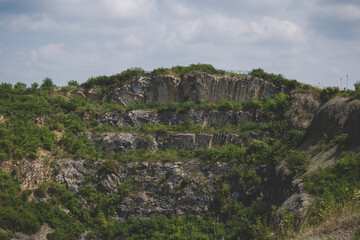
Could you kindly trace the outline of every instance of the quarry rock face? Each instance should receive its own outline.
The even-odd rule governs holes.
[[[217,76],[199,72],[195,72],[182,77],[167,75],[148,77],[141,77],[135,78],[129,83],[122,87],[116,87],[107,95],[106,99],[111,102],[121,104],[126,106],[137,101],[148,103],[159,103],[168,104],[172,102],[178,102],[186,100],[191,100],[197,103],[204,102],[216,102],[222,99],[229,99],[237,101],[251,99],[261,99],[265,97],[272,97],[281,91],[271,83],[259,78],[254,78],[247,75],[231,76]]]
[[[262,132],[259,133],[253,132],[248,135],[244,135],[233,133],[227,133],[223,132],[217,133],[153,133],[144,134],[146,133],[132,133],[121,132],[117,133],[109,133],[93,134],[89,133],[87,134],[89,139],[95,146],[99,146],[102,150],[115,151],[127,151],[133,149],[163,150],[170,148],[178,150],[186,150],[191,151],[199,148],[221,146],[226,144],[247,145],[256,139],[260,139],[269,136],[269,134]]]
[[[108,195],[122,194],[116,205],[116,213],[121,220],[130,217],[146,217],[152,214],[162,214],[169,216],[176,214],[190,214],[201,215],[205,214],[213,207],[212,203],[222,187],[222,183],[235,169],[248,167],[244,165],[227,163],[202,163],[197,161],[175,162],[145,162],[115,163],[115,169],[111,172],[104,171],[101,167],[104,161],[98,161],[94,164],[81,160],[63,159],[56,162],[62,170],[53,177],[55,182],[66,184],[68,188],[76,192],[79,191],[79,187],[88,184],[85,176],[91,176],[92,182],[88,187],[102,188]],[[257,198],[262,198],[271,204],[279,206],[289,197],[299,192],[299,188],[291,176],[282,171],[264,167],[257,167],[253,169],[261,176],[256,184],[246,182],[243,178],[233,179],[229,182],[230,188],[230,196],[240,201],[247,205]],[[125,193],[120,191],[123,183],[132,184],[132,191]]]
[[[326,134],[328,139],[331,140],[336,136],[342,134],[348,134],[347,140],[349,145],[354,146],[359,146],[360,142],[360,100],[354,100],[350,101],[348,98],[340,97],[335,97],[322,106],[318,113],[314,118],[310,126],[307,131],[307,145],[314,145]]]
[[[285,116],[286,118],[293,127],[298,129],[305,130],[309,127],[313,119],[320,107],[320,102],[314,98],[313,94],[309,93],[304,93],[300,91],[293,91],[291,94],[291,98],[292,98],[289,109],[286,111]]]
[[[111,126],[129,126],[139,128],[144,124],[152,123],[152,124],[175,125],[183,123],[194,125],[198,124],[205,127],[215,126],[220,127],[227,125],[236,125],[250,121],[256,121],[256,115],[250,112],[238,111],[201,110],[190,110],[189,112],[167,111],[159,111],[155,112],[150,110],[135,110],[124,113],[120,112],[109,112],[104,114],[97,119],[100,124],[107,124]]]

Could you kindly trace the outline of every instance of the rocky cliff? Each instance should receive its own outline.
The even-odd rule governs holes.
[[[222,127],[226,125],[235,125],[250,121],[256,121],[256,112],[255,114],[243,111],[230,111],[208,110],[191,110],[187,112],[171,111],[162,111],[140,110],[134,110],[125,113],[121,112],[108,112],[98,117],[97,121],[101,124],[107,124],[111,126],[129,126],[139,128],[144,124],[152,123],[152,124],[175,125],[185,123],[193,125],[198,124],[205,127],[215,126],[216,127]],[[89,112],[83,117],[88,120],[93,113]]]
[[[128,133],[120,132],[118,133],[98,133],[94,134],[88,133],[87,135],[94,146],[99,146],[104,151],[127,151],[133,149],[145,149],[153,151],[156,150],[160,150],[171,149],[192,151],[201,148],[209,148],[217,146],[222,146],[226,144],[232,144],[242,146],[248,146],[254,139],[262,139],[271,135],[265,132],[255,133],[257,132],[251,132],[247,134],[227,133],[223,132],[217,133],[165,133]]]
[[[294,210],[303,205],[301,199],[296,197],[300,193],[298,182],[293,180],[293,176],[281,168],[276,169],[268,166],[262,166],[254,167],[243,164],[214,162],[208,163],[192,160],[181,162],[163,162],[153,161],[122,163],[112,163],[110,170],[104,167],[107,163],[101,160],[93,163],[85,160],[62,159],[48,161],[36,161],[18,165],[18,170],[25,180],[22,185],[22,189],[33,189],[42,181],[52,181],[66,185],[68,189],[78,193],[81,187],[99,189],[110,196],[116,195],[120,197],[115,205],[117,218],[125,220],[129,217],[145,217],[154,214],[162,214],[169,216],[176,214],[193,214],[201,216],[216,207],[214,203],[225,183],[231,188],[223,197],[228,200],[235,199],[247,205],[253,201],[262,199],[271,205],[280,206],[292,195],[297,198]],[[256,176],[243,176],[238,174],[240,169],[255,172]],[[91,208],[91,202],[87,203],[84,198],[84,207]],[[124,191],[122,186],[126,186],[130,191]],[[6,169],[15,166],[2,166]]]
[[[307,131],[307,145],[314,145],[326,134],[328,139],[332,139],[336,136],[342,134],[348,134],[348,144],[352,146],[359,146],[360,142],[360,125],[360,100],[349,100],[349,98],[339,97],[335,97],[322,106],[309,127]]]
[[[272,97],[281,91],[271,83],[259,78],[254,78],[247,75],[223,76],[212,75],[200,72],[195,72],[182,77],[177,77],[173,75],[167,75],[148,77],[136,77],[129,83],[121,87],[114,86],[111,92],[107,93],[101,98],[96,89],[90,89],[83,94],[95,100],[108,101],[114,103],[118,103],[126,106],[137,101],[141,101],[147,103],[154,103],[154,102],[166,104],[187,100],[191,100],[197,103],[204,102],[216,102],[223,99],[229,99],[239,101],[249,99],[261,99],[265,97]]]

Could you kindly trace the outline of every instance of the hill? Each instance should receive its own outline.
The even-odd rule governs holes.
[[[318,239],[324,237],[359,238],[360,162],[358,143],[359,89],[344,91],[334,88],[321,89],[287,79],[281,75],[265,73],[262,69],[255,69],[247,75],[224,72],[206,64],[195,64],[187,67],[177,66],[170,69],[160,68],[149,72],[136,68],[111,76],[92,77],[80,86],[75,80],[61,88],[54,85],[50,78],[46,78],[41,85],[34,84],[29,87],[22,83],[0,85],[0,239],[21,239],[27,237],[55,239],[299,239]]]

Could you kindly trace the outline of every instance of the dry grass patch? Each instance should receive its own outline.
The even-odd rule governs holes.
[[[321,211],[322,216],[324,220],[323,222],[316,226],[310,225],[304,225],[300,231],[300,233],[293,239],[358,239],[353,235],[358,235],[357,231],[360,229],[360,202],[358,201],[345,203],[343,206],[333,207],[329,206],[326,210]]]

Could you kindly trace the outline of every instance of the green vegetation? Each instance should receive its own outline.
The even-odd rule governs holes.
[[[208,64],[203,64],[197,63],[199,64],[192,64],[186,67],[184,66],[175,66],[171,68],[160,68],[156,69],[151,72],[150,71],[150,75],[160,75],[169,74],[176,75],[181,77],[188,74],[192,72],[204,72],[210,74],[222,75],[226,74],[230,74],[223,70],[219,70],[214,68],[212,65]]]
[[[46,190],[52,196],[51,201],[44,202],[34,201],[28,201],[31,191],[20,191],[18,180],[9,174],[0,169],[0,227],[8,230],[10,235],[14,232],[18,231],[30,234],[34,233],[39,230],[42,224],[46,222],[55,232],[48,234],[48,239],[76,239],[84,231],[84,227],[83,223],[86,217],[86,213],[82,209],[79,201],[72,192],[65,187],[54,183],[45,183],[38,188],[35,195],[44,196]],[[71,211],[68,214],[59,208],[60,204]]]
[[[257,69],[253,69],[249,74],[254,77],[257,77],[262,78],[273,83],[275,86],[280,87],[285,86],[289,88],[289,90],[293,90],[293,89],[301,87],[301,84],[295,80],[291,80],[287,79],[280,74],[268,73],[266,73],[263,69],[259,68]],[[310,86],[309,85],[305,85],[306,88],[310,88]]]
[[[207,214],[201,217],[190,215],[172,216],[154,215],[149,218],[130,218],[123,222],[117,221],[115,207],[122,199],[136,194],[140,189],[132,176],[125,179],[112,194],[107,193],[105,184],[95,188],[90,176],[77,193],[70,191],[66,186],[52,182],[44,182],[33,190],[20,191],[20,177],[15,169],[11,174],[0,169],[0,239],[11,239],[15,232],[34,233],[46,222],[54,231],[48,235],[48,239],[78,239],[81,233],[88,230],[90,237],[105,239],[284,239],[295,235],[306,226],[322,226],[340,209],[345,215],[347,206],[359,214],[360,188],[360,157],[352,152],[344,152],[335,164],[310,174],[306,174],[311,157],[335,146],[340,151],[349,150],[347,133],[330,139],[325,135],[310,153],[297,150],[304,137],[304,132],[290,127],[283,115],[290,105],[291,97],[284,93],[261,100],[234,101],[225,99],[214,103],[204,102],[196,105],[193,101],[174,102],[168,105],[153,103],[136,102],[126,107],[108,102],[101,104],[83,98],[77,94],[77,90],[98,87],[103,95],[114,85],[122,86],[135,77],[142,76],[150,77],[165,74],[172,74],[182,77],[192,72],[203,72],[220,75],[231,74],[207,64],[194,64],[187,67],[158,68],[148,73],[140,68],[132,68],[115,75],[95,77],[80,85],[76,80],[69,81],[67,86],[58,88],[50,78],[45,78],[41,84],[34,83],[29,87],[20,81],[13,86],[7,83],[0,84],[0,163],[11,160],[14,165],[23,160],[37,161],[43,149],[54,158],[80,158],[89,161],[104,160],[97,170],[100,175],[115,174],[118,170],[118,162],[147,161],[181,161],[196,160],[207,163],[216,162],[227,162],[236,166],[228,175],[219,177],[218,191]],[[296,176],[303,179],[307,189],[317,200],[308,219],[301,223],[297,215],[286,209],[280,212],[255,197],[243,204],[231,193],[236,184],[240,183],[250,188],[263,183],[264,177],[256,170],[264,166],[274,168],[281,162]],[[243,136],[242,144],[230,144],[209,148],[200,148],[193,151],[170,149],[151,151],[147,149],[136,149],[124,152],[118,151],[104,151],[96,144],[89,141],[87,133],[117,132],[133,132],[162,134],[185,133],[212,133],[231,132]],[[186,117],[176,125],[168,125],[157,123],[143,123],[141,127],[123,126],[116,127],[99,123],[97,118],[108,112],[125,113],[137,109],[145,109],[162,112],[180,112]],[[214,123],[204,126],[190,123],[188,115],[191,110],[246,111],[257,116],[255,121],[242,122],[235,125],[218,126]],[[312,90],[310,86],[285,78],[281,75],[265,73],[262,69],[254,69],[249,75],[263,78],[278,87],[286,86],[288,90],[298,89],[302,91]],[[342,91],[337,88],[325,88],[320,93],[320,102],[325,103],[335,96],[342,95],[355,99],[360,99],[360,83],[355,83],[355,91]],[[185,177],[173,186],[178,193],[193,185],[192,179]],[[168,180],[165,173],[156,184],[165,185]],[[257,133],[263,133],[262,139],[254,139]],[[85,209],[82,201],[86,201],[89,207]],[[138,166],[134,164],[134,173]],[[351,220],[356,225],[356,220]]]
[[[105,90],[109,90],[108,86],[115,85],[122,86],[129,82],[135,77],[139,77],[141,76],[148,77],[160,75],[170,74],[182,77],[183,76],[188,74],[192,72],[205,72],[211,74],[223,75],[227,73],[222,70],[215,69],[212,65],[208,64],[203,64],[197,63],[199,64],[192,64],[186,67],[184,66],[175,66],[171,68],[161,68],[155,69],[149,73],[141,68],[131,68],[124,71],[120,73],[111,76],[107,76],[103,75],[104,76],[91,77],[84,83],[80,85],[88,89],[95,86],[102,86],[102,87],[106,86]]]

